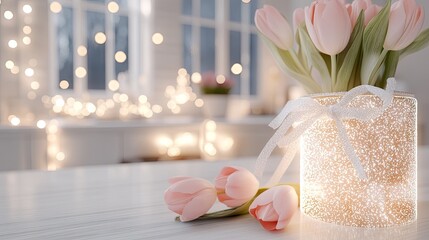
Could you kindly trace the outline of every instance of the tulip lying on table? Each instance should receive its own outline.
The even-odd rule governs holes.
[[[255,176],[245,168],[232,166],[228,166],[223,168],[215,181],[215,186],[205,179],[188,177],[177,177],[170,179],[171,186],[164,192],[164,200],[170,210],[180,215],[176,220],[183,222],[229,217],[247,214],[249,213],[260,222],[263,227],[268,230],[280,230],[285,228],[294,214],[297,210],[299,201],[298,202],[299,184],[290,184],[293,186],[281,185],[270,188],[259,188],[259,182]],[[207,213],[214,204],[217,198],[222,203],[231,208],[211,213]]]

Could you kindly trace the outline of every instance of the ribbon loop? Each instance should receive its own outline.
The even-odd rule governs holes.
[[[322,105],[316,100],[310,97],[306,97],[290,101],[285,106],[269,125],[272,129],[278,129],[275,133],[263,148],[256,162],[255,171],[255,175],[260,178],[262,177],[265,167],[267,161],[272,152],[277,146],[281,148],[286,148],[286,152],[284,156],[270,180],[267,184],[268,186],[276,184],[284,174],[294,157],[298,148],[298,141],[301,135],[315,123],[320,118],[326,116],[334,120],[337,128],[339,137],[342,142],[345,152],[353,165],[358,175],[362,179],[366,179],[367,176],[361,162],[354,149],[347,134],[343,121],[349,119],[356,119],[362,121],[368,121],[376,118],[383,114],[393,101],[393,97],[395,86],[395,82],[394,78],[388,78],[386,90],[372,86],[366,85],[359,86],[352,89],[344,95],[338,103],[326,106]],[[369,93],[378,97],[382,103],[381,107],[359,108],[355,108],[348,105],[357,97],[365,93]]]

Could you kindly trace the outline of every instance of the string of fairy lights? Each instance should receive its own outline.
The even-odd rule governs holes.
[[[165,108],[159,104],[152,104],[146,95],[135,96],[121,91],[121,81],[114,79],[108,81],[106,90],[111,92],[110,97],[93,100],[86,100],[75,97],[58,94],[52,96],[40,94],[41,84],[37,79],[38,63],[35,58],[31,58],[25,63],[11,57],[4,62],[4,66],[12,74],[18,77],[25,77],[25,86],[19,86],[26,89],[26,98],[31,101],[39,100],[51,117],[44,119],[39,119],[33,114],[30,120],[16,113],[10,113],[7,119],[11,126],[32,125],[40,129],[45,129],[47,137],[48,170],[56,170],[66,158],[66,153],[62,151],[59,143],[60,125],[56,117],[69,117],[77,119],[91,118],[108,119],[123,119],[144,118],[148,119],[167,110],[174,114],[180,114],[185,104],[201,109],[204,105],[204,101],[199,92],[194,90],[193,85],[201,84],[202,76],[199,72],[189,73],[183,67],[178,70],[175,85],[170,85],[165,88],[164,95],[167,99]],[[213,157],[219,149],[230,149],[234,142],[229,136],[222,139],[223,144],[216,147],[213,127],[208,127],[204,132],[204,142],[201,148],[208,156]],[[30,21],[21,26],[20,33],[15,37],[7,40],[7,47],[12,51],[18,49],[22,46],[31,46],[33,30]],[[3,10],[3,18],[7,21],[12,21],[22,14],[29,16],[34,14],[32,5],[28,1],[17,9],[4,9],[4,3],[0,0]],[[161,144],[160,148],[166,148],[165,154],[170,157],[174,157],[180,154],[181,143],[197,137],[187,132],[181,135],[182,141],[174,141],[170,139],[167,143],[176,142],[175,144]],[[62,3],[53,0],[49,5],[50,12],[58,15],[63,9]],[[110,0],[106,5],[108,11],[112,14],[118,13],[120,9],[119,3]],[[105,32],[97,32],[94,36],[94,41],[98,44],[105,44],[108,40]],[[164,35],[159,32],[154,32],[151,39],[153,44],[159,45],[164,43]],[[77,78],[85,78],[88,70],[82,66],[78,66],[74,69],[74,73]],[[114,55],[115,62],[122,63],[127,60],[127,53],[118,50]],[[231,73],[238,75],[242,73],[243,69],[241,63],[236,63],[231,66]],[[86,57],[88,50],[86,46],[80,45],[76,50],[79,57]],[[67,89],[71,86],[67,80],[61,80],[58,87],[63,90]],[[210,121],[207,126],[213,126],[214,122]],[[248,3],[249,1],[243,0],[243,3]]]

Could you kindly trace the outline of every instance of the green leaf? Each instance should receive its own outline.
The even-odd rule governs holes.
[[[363,38],[363,56],[361,74],[362,80],[362,84],[369,84],[377,74],[380,69],[380,60],[380,55],[382,51],[386,36],[388,28],[389,19],[391,4],[391,0],[388,0],[386,4],[382,10],[371,20],[367,26],[364,31]],[[382,58],[384,61],[384,56]]]
[[[420,33],[420,34],[409,46],[404,49],[400,51],[401,58],[421,50],[429,45],[429,29],[427,29]]]
[[[322,86],[322,91],[327,92],[331,91],[331,79],[328,67],[327,66],[324,59],[320,53],[315,46],[311,39],[306,30],[303,26],[298,27],[298,29],[301,40],[301,46],[306,55],[309,60],[311,65],[317,70],[318,70],[321,76],[323,81]]]
[[[394,77],[396,72],[397,68],[400,58],[402,52],[400,51],[389,51],[389,52],[386,57],[385,65],[385,69],[383,75],[383,77],[377,81],[376,86],[381,88],[385,88],[387,83],[387,79],[391,77]]]
[[[334,89],[336,91],[347,91],[352,74],[356,69],[358,64],[356,63],[360,61],[359,55],[360,57],[361,46],[363,38],[364,26],[364,14],[362,10],[361,12],[351,36],[349,43],[345,50],[339,54],[338,58],[341,65],[340,69],[338,73],[338,79],[336,85]],[[352,79],[353,82],[356,79]]]
[[[251,200],[240,206],[233,208],[223,210],[205,214],[194,220],[205,220],[219,218],[223,218],[237,216],[247,214],[250,206],[254,199],[260,195],[262,193],[267,190],[269,189],[267,188],[260,188],[256,194]],[[180,221],[180,217],[179,216],[174,220],[179,221]]]
[[[302,72],[297,64],[289,52],[279,48],[268,39],[261,33],[258,35],[263,39],[265,44],[269,49],[277,64],[281,69],[283,71],[288,75],[301,83],[308,93],[318,93],[322,91],[320,87],[313,79],[308,77],[305,72]]]

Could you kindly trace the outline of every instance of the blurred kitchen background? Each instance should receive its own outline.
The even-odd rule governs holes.
[[[110,0],[0,0],[0,171],[33,169],[54,170],[67,167],[149,161],[191,159],[214,160],[256,156],[273,132],[267,125],[287,100],[306,94],[297,84],[279,71],[269,53],[259,38],[253,21],[255,10],[264,4],[274,5],[291,20],[293,9],[310,4],[308,0]],[[429,67],[429,48],[402,60],[397,73],[400,90],[414,93],[419,102],[419,145],[429,144]],[[204,111],[207,104],[200,89],[201,75],[207,71],[233,79],[234,85],[229,95],[224,117],[208,118]],[[429,12],[429,2],[420,0],[420,4]],[[381,5],[386,1],[374,1]],[[426,19],[425,28],[429,26]]]

